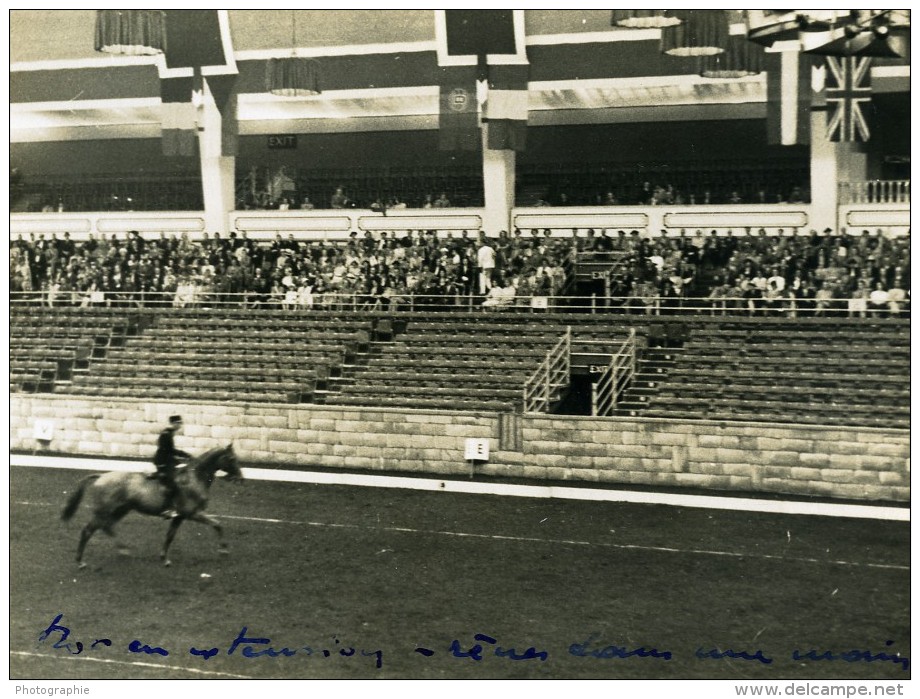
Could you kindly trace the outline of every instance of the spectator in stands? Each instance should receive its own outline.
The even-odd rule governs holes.
[[[516,289],[514,284],[511,280],[507,285],[499,272],[495,277],[495,282],[488,294],[482,305],[485,308],[492,308],[503,307],[513,305],[516,293]]]
[[[349,201],[344,192],[343,188],[339,185],[335,190],[330,200],[330,206],[334,209],[343,209],[347,207],[349,203]]]
[[[866,317],[869,296],[869,292],[864,280],[859,280],[856,287],[853,291],[847,303],[848,317]]]
[[[774,268],[771,275],[766,281],[766,287],[764,293],[764,304],[766,315],[775,315],[782,310],[782,304],[785,297],[786,279],[779,274],[779,268]]]
[[[477,267],[479,274],[479,294],[484,295],[492,288],[492,276],[496,266],[496,254],[495,249],[490,246],[487,240],[483,234],[481,242],[477,250]]]
[[[708,297],[711,302],[711,315],[724,315],[727,308],[727,300],[731,294],[731,286],[724,281],[714,286]]]
[[[451,203],[446,194],[446,192],[441,192],[439,196],[433,204],[434,208],[451,208]]]
[[[876,282],[875,289],[871,291],[868,296],[868,311],[873,315],[880,315],[890,310],[891,298],[890,292],[886,290],[882,282]]]
[[[835,298],[833,289],[830,284],[826,284],[823,282],[819,282],[815,294],[815,301],[814,305],[815,311],[815,316],[824,316],[833,310],[834,297]]]

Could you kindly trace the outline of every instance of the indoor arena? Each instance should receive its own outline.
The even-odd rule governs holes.
[[[910,680],[910,12],[905,10],[11,10],[10,19],[9,369],[10,373],[10,677],[19,693],[79,693],[92,680],[706,680],[726,695],[803,693],[830,685],[890,694]]]

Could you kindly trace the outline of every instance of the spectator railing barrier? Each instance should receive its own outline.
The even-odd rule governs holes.
[[[562,398],[561,389],[570,384],[571,360],[571,327],[567,327],[566,331],[553,348],[548,351],[546,357],[528,379],[523,390],[523,409],[524,413],[541,412],[547,412],[554,402]]]
[[[592,386],[592,415],[601,416],[608,416],[614,413],[622,395],[631,382],[636,372],[636,333],[634,328],[630,328],[629,335],[618,351],[612,358],[608,367]]]
[[[292,295],[250,292],[240,293],[218,293],[196,285],[185,284],[170,292],[54,291],[9,292],[11,306],[146,308],[266,308],[296,311],[321,310],[352,311],[466,312],[479,310],[496,312],[620,314],[631,315],[685,315],[783,317],[878,317],[910,318],[910,293],[897,295],[886,307],[874,308],[870,305],[855,310],[849,298],[809,299],[786,297],[770,300],[759,297],[728,296],[716,298],[645,295],[641,296],[569,296],[523,295],[515,296],[512,304],[491,307],[482,305],[487,297],[459,293],[448,295],[418,292],[379,295],[351,292],[335,292]]]
[[[838,183],[838,204],[865,203],[910,203],[910,180],[871,180],[873,181],[843,182]]]

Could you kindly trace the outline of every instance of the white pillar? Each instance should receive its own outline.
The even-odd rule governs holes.
[[[206,232],[212,234],[218,231],[223,238],[228,234],[229,214],[235,207],[235,157],[222,155],[221,115],[208,88],[206,87],[202,106],[198,110],[199,145]]]
[[[497,235],[502,230],[512,231],[510,211],[514,205],[515,173],[516,154],[514,150],[491,150],[487,147],[489,122],[484,122],[481,129],[482,139],[484,200],[485,210],[483,228],[487,235]]]

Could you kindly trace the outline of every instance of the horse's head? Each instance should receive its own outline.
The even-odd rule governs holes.
[[[235,452],[232,443],[220,451],[217,463],[217,470],[226,472],[226,478],[230,481],[242,482],[245,480],[241,469],[238,464]]]

